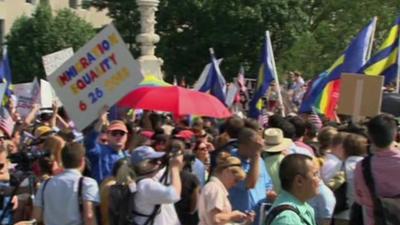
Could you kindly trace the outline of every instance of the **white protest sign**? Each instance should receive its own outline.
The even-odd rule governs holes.
[[[42,79],[40,81],[40,88],[41,106],[43,108],[52,108],[52,105],[55,98],[55,94],[54,91],[51,86],[50,83]]]
[[[43,55],[42,60],[46,75],[48,76],[51,74],[67,60],[71,57],[72,57],[74,53],[72,48],[68,48],[61,50],[44,56]]]
[[[31,82],[27,83],[15,84],[13,90],[14,94],[17,98],[16,111],[20,114],[22,118],[25,118],[29,113],[32,110],[33,106],[34,100],[32,96],[32,91],[34,84],[33,82]],[[36,94],[39,95],[39,93]]]
[[[38,81],[37,77],[35,77],[32,83],[31,95],[32,99],[32,104],[36,104],[35,103],[39,104],[41,99],[40,90],[40,85]]]
[[[143,79],[138,62],[134,60],[116,29],[113,25],[109,25],[98,34],[47,78],[50,82],[64,106],[68,114],[80,131],[86,127],[99,116],[99,112],[104,105],[112,106],[114,104],[127,94],[136,88]]]
[[[228,87],[225,103],[228,107],[231,107],[234,102],[236,96],[239,90],[239,88],[234,84],[229,85]]]

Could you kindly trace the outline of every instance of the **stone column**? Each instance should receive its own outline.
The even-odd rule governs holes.
[[[154,75],[157,77],[162,78],[161,67],[163,63],[162,59],[155,56],[155,44],[159,42],[160,38],[155,32],[155,26],[156,22],[155,13],[157,11],[157,7],[159,3],[159,0],[136,0],[136,1],[140,15],[141,33],[136,36],[136,40],[139,44],[141,51],[141,55],[138,59],[142,69],[145,76],[148,75]]]

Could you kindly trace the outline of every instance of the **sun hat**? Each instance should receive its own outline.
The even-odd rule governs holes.
[[[292,140],[288,138],[284,138],[282,130],[278,128],[269,128],[264,131],[265,150],[264,148],[265,153],[266,152],[272,152],[270,153],[279,152],[289,149],[293,144]]]
[[[156,152],[152,147],[148,146],[140,146],[136,148],[135,148],[131,155],[131,163],[134,167],[135,166],[146,160],[151,159],[155,159],[162,158],[165,154],[165,152]]]

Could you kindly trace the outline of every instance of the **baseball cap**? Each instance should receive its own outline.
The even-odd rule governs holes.
[[[152,147],[148,146],[140,146],[136,148],[135,148],[131,155],[131,162],[134,167],[145,160],[152,159],[157,159],[163,157],[165,154],[165,152],[156,152]]]
[[[46,136],[50,134],[53,134],[54,132],[55,131],[51,128],[47,126],[40,126],[35,130],[34,134],[35,138],[38,138]]]
[[[107,128],[107,131],[120,130],[125,132],[128,133],[127,127],[126,126],[124,122],[120,120],[114,120],[114,122],[113,120]]]

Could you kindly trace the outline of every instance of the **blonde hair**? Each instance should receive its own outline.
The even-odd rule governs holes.
[[[232,156],[228,153],[224,152],[220,152],[217,158],[217,165],[215,171],[216,173],[220,173],[224,170],[227,169],[231,171],[239,180],[241,180],[245,179],[246,175],[246,174],[242,168],[241,166],[241,162],[239,158]]]
[[[57,135],[53,135],[55,136],[48,137],[45,141],[43,147],[43,148],[51,153],[51,159],[55,161],[60,165],[62,165],[61,155],[63,147],[64,147],[66,142],[65,141],[64,139]]]

